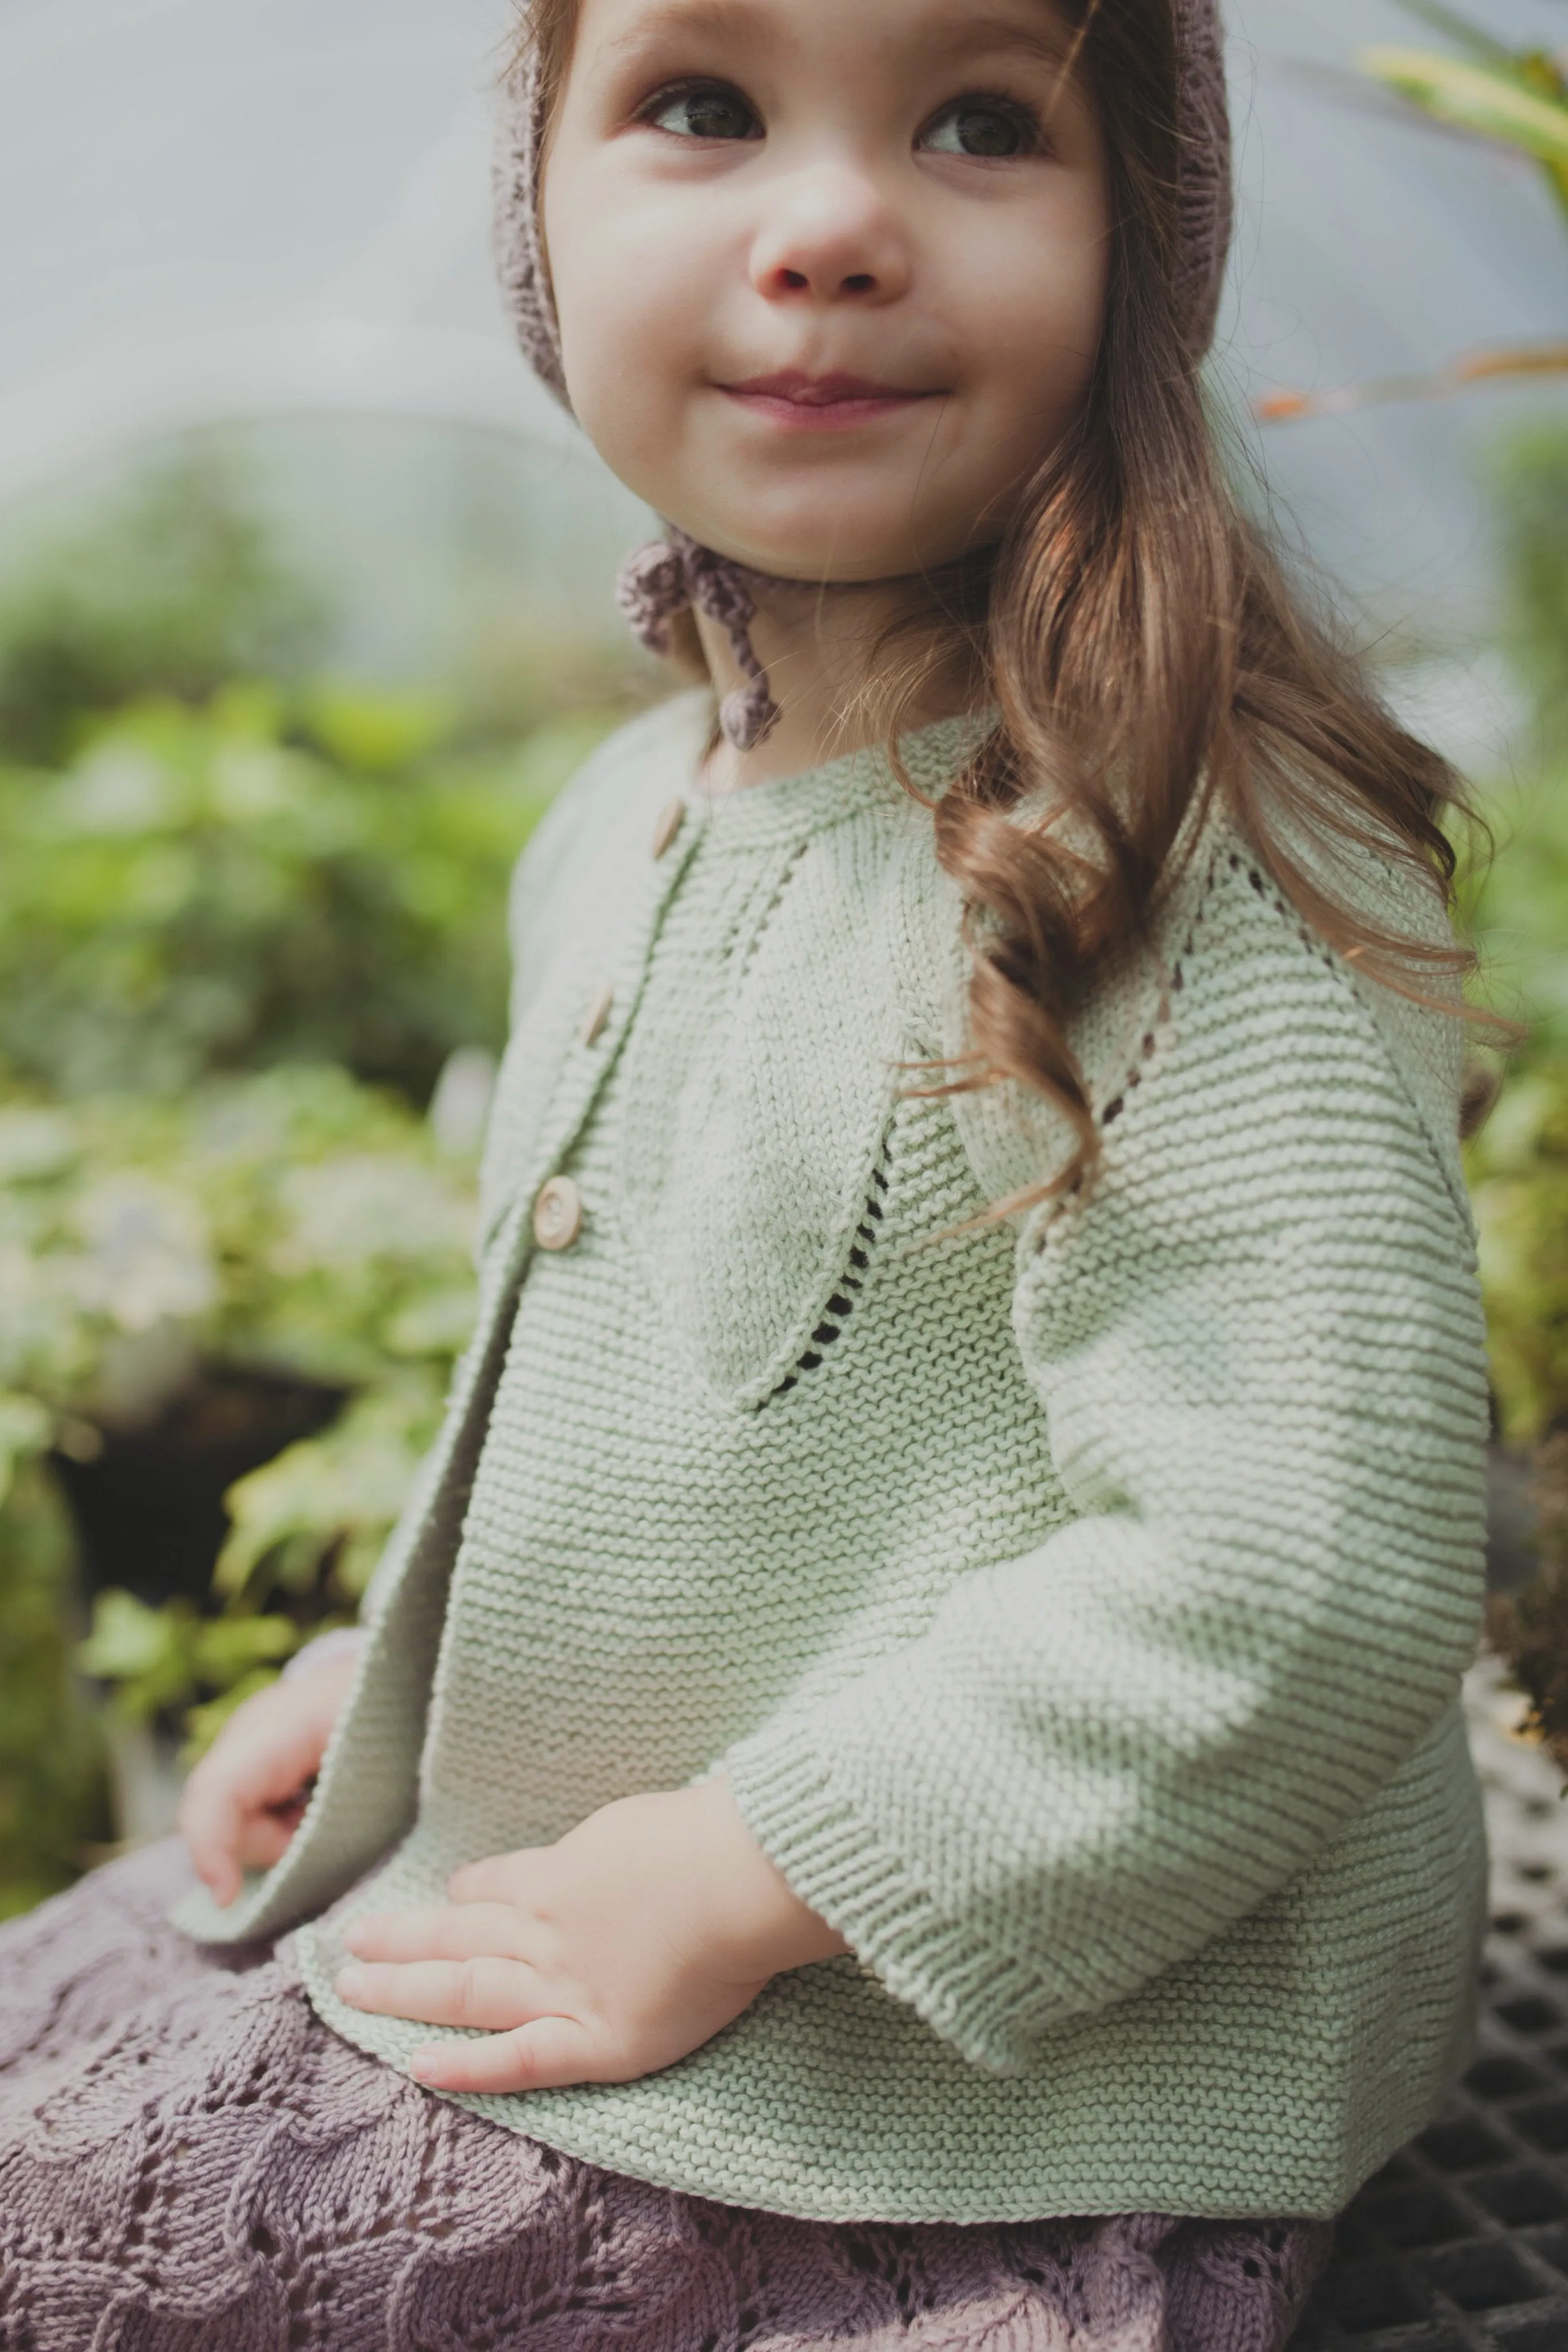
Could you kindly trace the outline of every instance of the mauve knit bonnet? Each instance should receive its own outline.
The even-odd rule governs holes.
[[[1173,0],[1177,59],[1178,224],[1176,293],[1184,341],[1196,362],[1212,343],[1232,223],[1231,157],[1218,0]],[[766,676],[749,642],[748,625],[756,610],[752,588],[777,583],[702,546],[671,525],[664,539],[630,557],[621,574],[617,598],[639,640],[657,653],[669,651],[669,622],[679,612],[695,604],[725,627],[747,686],[726,698],[719,713],[725,735],[743,750],[763,740],[778,717]],[[536,57],[526,47],[505,84],[496,167],[495,236],[498,273],[521,348],[539,378],[569,409],[556,316],[543,253],[538,200],[544,125]]]

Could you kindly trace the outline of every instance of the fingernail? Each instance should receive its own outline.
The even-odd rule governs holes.
[[[426,2046],[415,2051],[410,2060],[410,2071],[414,2079],[423,2081],[434,2080],[440,2071],[440,2053],[435,2046]]]
[[[335,1985],[340,1997],[351,2002],[357,2000],[365,1990],[366,1972],[362,1968],[351,1964],[344,1967],[339,1971],[335,1979]]]

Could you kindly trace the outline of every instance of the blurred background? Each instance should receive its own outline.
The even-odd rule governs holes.
[[[615,563],[651,527],[515,357],[491,281],[486,226],[490,91],[509,24],[502,0],[7,0],[0,12],[0,1916],[169,1822],[182,1760],[316,1628],[347,1619],[429,1434],[472,1308],[468,1263],[473,1165],[506,1012],[506,879],[537,815],[599,735],[661,687],[614,618]],[[1568,0],[1471,0],[1462,18],[1423,0],[1230,0],[1242,213],[1214,383],[1239,474],[1374,652],[1390,698],[1470,775],[1500,850],[1465,886],[1491,1000],[1531,1026],[1473,1159],[1498,1396],[1494,1558],[1500,1619],[1550,1729],[1568,1660]]]

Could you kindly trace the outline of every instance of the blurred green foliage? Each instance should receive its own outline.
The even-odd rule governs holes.
[[[1498,1423],[1502,1439],[1531,1456],[1536,1481],[1539,1573],[1521,1593],[1493,1597],[1490,1629],[1530,1702],[1532,1721],[1568,1772],[1568,425],[1559,414],[1511,437],[1493,476],[1510,604],[1505,622],[1513,664],[1535,699],[1535,743],[1508,782],[1483,779],[1482,810],[1497,844],[1493,859],[1471,863],[1460,888],[1461,914],[1481,953],[1485,1000],[1526,1031],[1505,1072],[1489,1123],[1469,1149]],[[1385,47],[1363,52],[1363,68],[1436,121],[1531,159],[1568,220],[1568,52],[1511,45],[1447,0],[1401,0],[1404,7],[1451,44],[1450,51]],[[1428,391],[1568,373],[1568,341],[1554,341],[1474,353],[1418,387]],[[1281,417],[1312,413],[1310,399],[1284,394],[1261,410]],[[1362,397],[1405,397],[1414,386],[1408,377],[1362,387]]]
[[[315,667],[327,615],[319,600],[278,562],[246,499],[243,482],[222,448],[192,443],[176,457],[149,470],[82,530],[51,546],[0,594],[0,762],[53,766],[68,759],[99,717],[141,697],[164,695],[196,703],[236,678],[304,679]]]
[[[104,1433],[134,1432],[207,1362],[256,1367],[349,1391],[349,1408],[320,1434],[294,1445],[231,1490],[232,1531],[215,1577],[215,1616],[178,1600],[152,1610],[123,1591],[100,1594],[82,1664],[116,1686],[119,1709],[132,1720],[175,1717],[201,1699],[204,1734],[309,1633],[351,1612],[439,1418],[455,1357],[472,1321],[472,1158],[444,1155],[429,1126],[399,1100],[328,1066],[300,1066],[202,1087],[173,1104],[129,1096],[0,1104],[0,1440],[16,1484],[0,1510],[0,1561],[26,1558],[52,1446],[90,1465]]]
[[[1510,781],[1489,794],[1485,808],[1496,836],[1496,853],[1466,887],[1470,925],[1484,959],[1484,993],[1501,1013],[1526,1024],[1525,1040],[1512,1060],[1516,1081],[1548,1058],[1568,1059],[1568,772],[1552,766]]]
[[[113,1713],[129,1723],[142,1723],[179,1710],[191,1725],[193,1748],[204,1747],[234,1706],[273,1678],[273,1670],[296,1651],[301,1639],[297,1624],[277,1612],[209,1617],[183,1597],[151,1607],[129,1591],[111,1588],[97,1599],[91,1634],[77,1650],[78,1666],[111,1685]],[[205,1688],[214,1695],[204,1703],[195,1696]]]
[[[1488,1121],[1469,1150],[1469,1171],[1479,1233],[1481,1276],[1487,1305],[1491,1370],[1502,1433],[1514,1445],[1531,1446],[1568,1419],[1568,1057],[1544,1053],[1507,1082]]]
[[[1457,44],[1462,56],[1385,46],[1363,53],[1365,69],[1438,121],[1487,141],[1511,147],[1536,163],[1555,201],[1568,213],[1568,79],[1562,57],[1536,44],[1515,49],[1443,0],[1401,0],[1406,10]]]
[[[169,1103],[132,1095],[0,1102],[0,1276],[8,1311],[0,1319],[0,1393],[25,1417],[37,1410],[133,1421],[141,1383],[135,1351],[166,1362],[171,1328],[194,1356],[262,1366],[352,1387],[385,1375],[389,1365],[450,1357],[470,1311],[471,1161],[444,1159],[428,1125],[396,1097],[328,1066],[296,1066],[229,1081],[214,1080]]]
[[[1540,727],[1548,755],[1560,765],[1568,761],[1568,425],[1560,418],[1544,419],[1511,438],[1492,472],[1505,555],[1509,601],[1507,622],[1511,652],[1535,697]]]
[[[110,1718],[183,1727],[197,1745],[313,1631],[350,1615],[435,1426],[474,1307],[470,1244],[477,1087],[504,1034],[507,967],[504,907],[511,868],[543,806],[639,689],[592,647],[548,648],[483,682],[480,700],[348,686],[329,677],[321,605],[279,565],[223,457],[196,451],[161,469],[88,535],[53,551],[0,594],[0,1912],[65,1884],[110,1829],[99,1727],[71,1661],[110,1692]],[[81,1624],[70,1523],[50,1461],[65,1456],[78,1483],[218,1373],[292,1381],[345,1397],[338,1417],[238,1481],[211,1593],[162,1602],[110,1589]],[[469,1104],[439,1135],[422,1113],[444,1068]]]
[[[1504,621],[1507,652],[1533,699],[1532,741],[1524,748],[1516,774],[1483,784],[1482,805],[1495,835],[1496,852],[1466,889],[1467,915],[1483,955],[1489,994],[1500,1011],[1525,1023],[1529,1034],[1513,1065],[1520,1076],[1559,1056],[1568,1063],[1568,421],[1542,420],[1509,440],[1491,472],[1508,597]]]
[[[0,1476],[5,1491],[0,1506],[0,1919],[26,1908],[66,1885],[79,1873],[87,1849],[112,1835],[98,1730],[72,1664],[73,1622],[68,1601],[72,1538],[63,1503],[36,1454],[37,1412],[18,1412],[14,1400],[0,1405]]]
[[[1494,1595],[1489,1605],[1489,1633],[1529,1704],[1529,1722],[1568,1777],[1568,1055],[1559,1044],[1542,1048],[1507,1082],[1492,1117],[1469,1152],[1493,1382],[1502,1435],[1530,1459],[1536,1523],[1534,1575],[1519,1591]]]
[[[1494,1630],[1511,1654],[1538,1719],[1568,1766],[1568,425],[1560,413],[1516,433],[1503,445],[1491,476],[1508,594],[1504,625],[1510,656],[1534,700],[1535,741],[1518,775],[1484,792],[1483,809],[1495,832],[1496,856],[1473,872],[1462,893],[1465,916],[1482,956],[1483,986],[1491,1003],[1526,1026],[1486,1126],[1468,1149],[1498,1418],[1503,1439],[1534,1454],[1540,1488],[1542,1575],[1529,1593],[1496,1607]],[[1531,158],[1563,214],[1568,216],[1568,53],[1511,45],[1446,0],[1402,0],[1403,6],[1460,52],[1383,48],[1364,54],[1364,68],[1436,121]],[[1562,340],[1493,356],[1498,364],[1473,369],[1470,380],[1563,371]]]
[[[1511,653],[1535,701],[1535,748],[1519,774],[1491,794],[1498,855],[1475,892],[1473,919],[1494,1002],[1528,1024],[1490,1118],[1469,1151],[1500,1433],[1531,1462],[1536,1517],[1536,1574],[1520,1591],[1492,1597],[1489,1633],[1529,1704],[1529,1720],[1568,1775],[1568,424],[1552,418],[1520,433],[1504,450],[1495,476],[1510,593],[1507,624]]]
[[[99,726],[60,770],[0,768],[0,1055],[16,1076],[70,1095],[124,1086],[169,1096],[213,1071],[303,1060],[330,1061],[423,1103],[446,1056],[459,1046],[503,1043],[507,975],[504,903],[510,865],[544,805],[604,728],[600,714],[549,719],[509,752],[462,758],[443,751],[444,714],[430,701],[323,688],[286,698],[267,686],[230,686],[197,708],[165,698],[139,701]]]

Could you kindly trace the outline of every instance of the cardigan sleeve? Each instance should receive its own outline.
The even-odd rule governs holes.
[[[1395,1772],[1450,1703],[1474,1649],[1479,1611],[1487,1389],[1471,1238],[1416,1103],[1357,982],[1270,896],[1225,866],[1186,944],[1169,1029],[1104,1110],[1103,1171],[1083,1201],[1040,1210],[1020,1234],[1016,1337],[1075,1517],[1027,1556],[964,1576],[920,1636],[815,1706],[781,1712],[724,1759],[742,1813],[796,1892],[841,1932],[861,1961],[975,2064],[1008,2074],[1052,2024],[1126,1997],[1289,1885]]]

